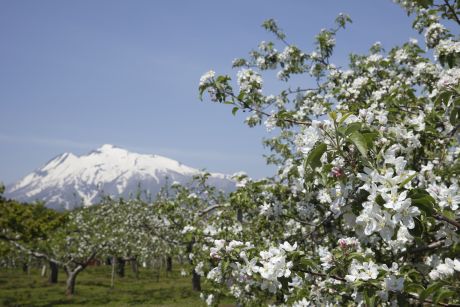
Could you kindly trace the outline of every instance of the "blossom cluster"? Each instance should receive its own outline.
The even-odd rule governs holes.
[[[235,92],[229,81],[218,85],[211,82],[207,87],[213,89],[224,86],[226,102],[233,105],[233,111],[242,109],[249,112],[247,123],[251,126],[264,123],[267,130],[280,132],[263,143],[273,151],[266,161],[278,165],[277,176],[257,181],[247,179],[230,198],[234,220],[239,226],[238,233],[216,232],[214,245],[209,247],[211,262],[208,275],[215,284],[214,294],[225,293],[226,286],[240,303],[267,304],[294,306],[325,305],[422,304],[431,302],[460,303],[460,285],[457,280],[460,219],[460,192],[458,183],[460,75],[459,68],[460,44],[443,21],[447,18],[456,22],[449,1],[436,5],[421,1],[396,1],[411,14],[415,15],[414,28],[425,36],[424,47],[414,39],[385,53],[382,43],[374,43],[366,55],[351,55],[349,67],[338,67],[331,63],[336,34],[349,20],[343,15],[337,19],[337,28],[322,30],[316,37],[314,51],[306,52],[286,41],[286,36],[272,19],[264,25],[285,45],[280,53],[272,42],[261,42],[258,51],[251,52],[249,59],[236,61],[234,66],[246,66],[236,75],[239,87]],[[267,70],[274,70],[277,78],[285,82],[294,74],[303,74],[311,78],[316,87],[287,88],[276,95],[263,96],[261,75]],[[246,242],[238,248],[226,250],[226,245],[232,242]],[[285,248],[279,242],[289,242],[295,249]]]

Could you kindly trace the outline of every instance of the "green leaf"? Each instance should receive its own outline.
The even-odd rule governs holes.
[[[425,288],[419,283],[410,283],[406,285],[405,284],[404,291],[410,293],[414,293],[418,294],[425,290]]]
[[[339,126],[350,116],[354,113],[347,113],[345,114],[341,117],[341,118],[338,123]]]
[[[327,145],[323,143],[321,143],[318,145],[309,153],[306,163],[312,167],[314,170],[317,166],[318,168],[321,164],[321,162],[320,160],[322,156],[327,149]]]
[[[452,211],[448,209],[446,209],[442,211],[442,215],[450,219],[454,220],[456,219],[456,215],[455,212]]]
[[[366,133],[362,133],[368,145],[372,146],[372,145],[375,140],[379,135],[379,133],[377,132],[368,132]]]
[[[232,112],[233,115],[237,115],[236,114],[239,109],[238,107],[233,107]]]
[[[458,106],[454,106],[454,107],[451,112],[450,115],[449,119],[451,124],[453,125],[457,125],[457,124],[460,120],[460,108]]]
[[[397,295],[397,299],[398,305],[399,307],[403,307],[410,306],[409,301],[405,295],[401,293],[398,293]]]
[[[367,153],[368,149],[366,140],[362,134],[357,131],[354,132],[349,135],[349,138],[354,144],[358,149],[363,156],[367,158]]]
[[[333,111],[329,113],[329,116],[334,122],[337,118],[337,113],[334,111]]]
[[[358,260],[362,262],[366,261],[366,259],[362,253],[354,252],[353,252],[348,255],[349,259],[354,259]]]
[[[436,292],[433,296],[433,302],[435,305],[439,302],[441,302],[445,299],[451,297],[455,297],[456,293],[455,291],[444,289],[440,289],[440,290]]]
[[[433,5],[433,0],[416,0],[416,2],[424,8],[426,9]]]
[[[443,93],[439,94],[435,100],[435,104],[440,104],[442,103],[447,104],[447,103],[450,99],[452,95],[452,92],[441,92]]]
[[[356,122],[348,125],[345,131],[345,135],[347,136],[353,133],[354,132],[359,131],[361,128],[362,124],[358,122]]]
[[[413,205],[417,206],[420,210],[424,211],[428,216],[431,216],[435,211],[435,202],[433,198],[431,196],[427,195],[419,198],[413,199],[412,200],[412,205]]]
[[[409,229],[409,233],[413,236],[415,237],[419,237],[420,238],[424,232],[425,229],[423,223],[418,218],[414,218],[415,227],[413,229]]]
[[[424,189],[416,188],[409,191],[409,198],[415,199],[427,196],[430,196],[430,194],[426,191]],[[434,203],[434,198],[433,201]]]
[[[444,286],[444,282],[440,281],[441,282],[435,282],[430,285],[423,291],[422,292],[419,297],[420,301],[424,301],[427,298],[432,294],[443,287]]]
[[[377,306],[376,305],[376,296],[374,292],[368,289],[364,292],[364,297],[366,304],[366,306],[371,307]]]
[[[403,187],[413,179],[417,174],[418,173],[414,173],[414,174],[410,176],[400,183],[399,188],[402,188]]]
[[[314,262],[312,259],[307,258],[303,258],[301,259],[299,264],[300,268],[311,268],[316,266],[315,260]]]

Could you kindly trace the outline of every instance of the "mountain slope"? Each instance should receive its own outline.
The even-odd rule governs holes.
[[[5,197],[27,202],[38,200],[42,200],[46,202],[47,207],[58,209],[71,209],[82,205],[87,206],[97,203],[103,195],[121,196],[126,198],[136,194],[139,188],[153,196],[166,184],[166,179],[170,183],[175,181],[184,184],[188,183],[194,175],[201,173],[201,171],[184,165],[177,161],[162,156],[133,153],[121,148],[110,145],[105,145],[87,155],[77,156],[71,153],[65,153],[54,158],[43,167],[26,176],[18,182],[7,187]],[[213,173],[209,179],[209,183],[227,192],[234,190],[234,183],[228,175]]]

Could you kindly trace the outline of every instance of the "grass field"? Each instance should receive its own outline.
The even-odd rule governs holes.
[[[138,280],[128,268],[126,274],[125,278],[115,278],[115,284],[113,290],[110,286],[111,276],[111,268],[108,266],[90,267],[79,274],[76,285],[76,294],[72,297],[65,297],[65,275],[64,271],[59,271],[59,282],[56,286],[49,284],[46,277],[41,277],[38,269],[32,269],[29,275],[18,269],[0,269],[0,306],[62,306],[66,305],[81,306],[204,306],[203,302],[199,297],[199,293],[193,292],[191,288],[191,276],[182,277],[177,271],[167,274],[163,271],[158,281],[152,270],[142,269]]]

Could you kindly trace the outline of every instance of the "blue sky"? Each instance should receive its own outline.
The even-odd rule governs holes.
[[[234,58],[246,56],[260,41],[273,39],[260,26],[265,19],[275,18],[288,35],[289,40],[308,51],[312,48],[313,37],[322,28],[333,26],[334,18],[341,12],[349,13],[354,23],[338,35],[335,62],[344,65],[350,52],[363,53],[378,40],[388,49],[418,35],[411,27],[411,19],[391,0],[324,0],[320,1],[280,0],[223,1],[211,0],[184,1],[173,0],[153,1],[130,0],[28,1],[2,0],[0,7],[0,181],[11,183],[44,164],[53,157],[64,152],[83,154],[106,143],[113,144],[135,152],[160,154],[180,161],[193,167],[228,173],[244,170],[256,178],[273,174],[273,168],[266,166],[262,155],[267,152],[260,141],[267,135],[263,127],[249,128],[243,124],[244,115],[233,117],[228,106],[199,101],[197,88],[200,76],[211,68],[220,74],[236,75],[230,64]],[[273,75],[273,80],[266,80],[264,94],[275,94],[279,86]]]

